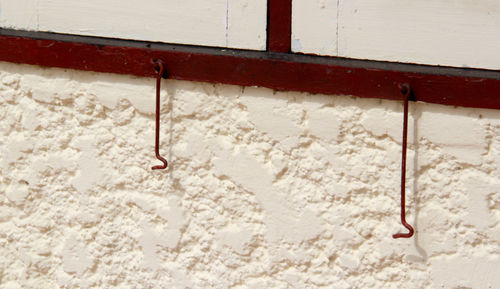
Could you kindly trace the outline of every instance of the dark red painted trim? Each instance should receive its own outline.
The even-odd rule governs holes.
[[[291,34],[292,0],[268,0],[268,20],[267,24],[268,30],[267,40],[268,46],[268,51],[275,52],[282,52],[287,53],[291,51]]]
[[[460,106],[500,109],[500,72],[433,67],[364,61],[345,60],[327,57],[318,57],[277,53],[240,51],[236,50],[194,47],[123,41],[103,40],[98,38],[87,38],[101,44],[82,43],[69,41],[88,39],[83,37],[68,36],[68,41],[37,39],[26,37],[0,35],[0,61],[84,70],[152,77],[156,75],[151,59],[161,59],[164,63],[169,77],[175,79],[252,86],[260,86],[280,90],[288,90],[315,93],[352,95],[360,97],[392,99],[401,99],[398,83],[409,83],[417,101]],[[124,43],[130,46],[110,45],[105,43]],[[452,74],[439,74],[446,71]]]

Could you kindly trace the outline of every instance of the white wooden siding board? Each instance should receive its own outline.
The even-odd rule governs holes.
[[[310,53],[324,55],[336,55],[337,47],[337,0],[293,0],[292,5],[292,52]]]
[[[266,48],[267,11],[267,0],[228,0],[228,17],[227,46],[235,48],[249,48],[257,50],[265,50]]]
[[[337,0],[293,0],[292,51],[297,52],[352,58],[452,66],[494,69],[500,69],[500,1],[495,0],[338,0],[338,12],[337,9]],[[338,22],[338,26],[329,21]]]
[[[351,58],[366,59],[464,67],[470,67],[492,69],[500,69],[500,2],[491,0],[431,0],[350,0],[340,2],[339,45],[339,52],[338,56]]]
[[[41,0],[39,6],[39,30],[75,34],[155,41],[214,46],[225,46],[226,12],[226,0],[213,0],[209,1],[197,0],[130,0],[126,1],[118,0],[109,0],[105,1],[95,0],[78,1],[72,0]]]
[[[73,0],[0,0],[0,27],[36,31],[46,31],[72,34],[175,43],[261,50],[265,50],[266,37],[267,0],[127,0],[108,0],[104,1],[92,0],[81,1]]]
[[[37,0],[0,0],[0,27],[15,29],[30,30],[36,30],[37,26]]]

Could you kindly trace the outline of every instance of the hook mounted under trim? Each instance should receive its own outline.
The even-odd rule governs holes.
[[[167,168],[168,164],[167,160],[161,156],[159,152],[160,136],[159,137],[160,131],[160,89],[161,79],[165,74],[165,69],[162,60],[150,60],[154,65],[157,72],[156,79],[156,110],[155,121],[156,125],[155,134],[155,154],[157,159],[164,163],[161,165],[156,165],[152,167],[152,170],[163,169]]]
[[[414,230],[412,226],[406,222],[405,198],[406,196],[405,190],[406,180],[406,163],[407,141],[408,113],[408,102],[411,95],[411,87],[407,84],[398,84],[400,91],[404,98],[404,112],[403,129],[402,152],[401,180],[401,222],[405,228],[406,228],[410,231],[407,233],[398,233],[393,235],[393,238],[409,238],[413,236]]]

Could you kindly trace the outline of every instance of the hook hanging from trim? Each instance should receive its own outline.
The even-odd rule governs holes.
[[[153,63],[157,72],[156,81],[156,116],[155,123],[156,121],[155,138],[155,154],[157,159],[163,162],[163,165],[156,165],[152,167],[152,170],[163,169],[167,168],[168,164],[167,160],[161,156],[159,152],[160,138],[160,88],[161,80],[164,75],[165,71],[163,63],[161,60],[152,60],[152,64]]]
[[[405,190],[406,180],[406,163],[407,141],[408,115],[408,103],[411,93],[411,87],[407,84],[399,84],[400,91],[403,95],[404,99],[404,112],[403,129],[402,152],[401,180],[401,222],[405,228],[406,228],[410,231],[407,233],[398,233],[393,235],[393,238],[409,238],[413,236],[414,230],[412,226],[406,222],[405,198],[406,196]]]

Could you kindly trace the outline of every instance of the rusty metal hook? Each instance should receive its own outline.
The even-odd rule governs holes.
[[[407,145],[408,111],[408,103],[411,93],[411,89],[409,84],[399,84],[398,86],[404,98],[404,112],[403,129],[402,152],[401,180],[401,222],[405,228],[406,228],[410,231],[407,233],[398,233],[393,235],[393,238],[409,238],[413,236],[414,230],[412,226],[406,222],[405,199],[406,195],[405,191],[406,175],[406,159]]]
[[[156,121],[155,138],[155,154],[157,159],[163,162],[163,165],[156,165],[152,167],[152,170],[163,169],[167,168],[168,164],[167,160],[161,156],[159,152],[160,136],[159,137],[160,131],[160,86],[162,77],[164,76],[165,70],[162,60],[152,60],[152,64],[153,63],[157,72],[156,79],[156,116],[155,123]]]

